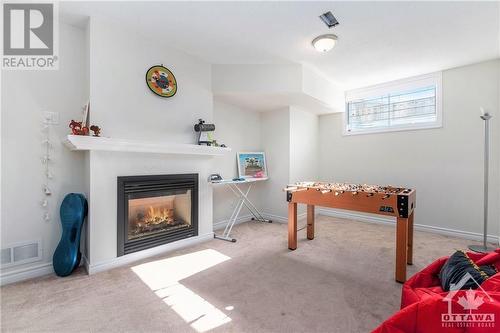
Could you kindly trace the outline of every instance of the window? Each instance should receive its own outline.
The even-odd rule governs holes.
[[[348,135],[355,134],[372,133],[392,131],[442,127],[441,100],[441,73],[431,74],[350,91],[346,93],[346,107],[344,121],[344,134]]]

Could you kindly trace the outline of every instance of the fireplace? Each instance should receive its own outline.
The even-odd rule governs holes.
[[[186,238],[198,235],[198,174],[180,174],[174,175],[132,176],[118,177],[117,251],[117,255],[120,256]]]

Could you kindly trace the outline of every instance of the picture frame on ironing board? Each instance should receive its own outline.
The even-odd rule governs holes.
[[[267,178],[268,176],[265,154],[264,152],[238,152],[237,154],[238,174],[239,178]]]

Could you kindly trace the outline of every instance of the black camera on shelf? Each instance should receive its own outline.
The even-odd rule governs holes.
[[[226,147],[225,143],[219,145],[215,139],[213,139],[213,133],[215,130],[215,124],[206,124],[204,120],[200,118],[198,123],[194,125],[194,129],[198,134],[198,145],[203,145],[221,147]]]

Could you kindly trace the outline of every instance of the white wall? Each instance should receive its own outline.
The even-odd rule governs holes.
[[[61,138],[70,132],[68,126],[71,119],[81,119],[81,108],[88,100],[88,82],[85,75],[86,69],[85,34],[83,30],[60,22],[60,66],[58,71],[2,71],[2,126],[1,130],[2,142],[2,179],[1,242],[2,248],[14,243],[41,239],[43,248],[43,261],[1,270],[2,274],[52,262],[52,256],[61,236],[61,228],[59,220],[59,206],[66,193],[84,191],[83,167],[84,163],[83,157],[69,151],[61,145]],[[45,182],[41,159],[44,154],[42,142],[44,136],[42,132],[43,111],[59,112],[59,125],[52,126],[51,137],[54,147],[52,151],[53,161],[51,168],[54,174],[54,178],[50,185],[53,194],[50,199],[50,207],[51,221],[45,222],[42,218],[43,211],[40,204],[43,199],[42,186]]]
[[[483,203],[482,199],[483,169],[483,122],[479,117],[479,107],[482,106],[494,114],[491,131],[492,152],[490,182],[490,219],[489,234],[498,235],[499,215],[500,164],[499,159],[500,146],[499,77],[499,61],[497,60],[443,71],[443,128],[435,129],[364,135],[342,136],[342,114],[320,116],[320,178],[325,181],[350,182],[401,185],[417,189],[417,205],[415,223],[420,224],[469,232],[482,233]]]
[[[215,96],[231,104],[239,105],[248,109],[263,111],[271,111],[294,105],[318,114],[334,112],[340,112],[344,104],[343,99],[338,97],[343,96],[343,90],[312,67],[302,64],[239,64],[223,65],[212,65],[212,88]]]
[[[303,65],[302,70],[302,89],[304,93],[331,107],[336,112],[342,112],[345,104],[343,97],[344,95],[344,90],[339,86],[335,84],[316,69]]]
[[[287,216],[287,212],[286,197],[282,189],[289,182],[290,140],[290,112],[288,106],[287,108],[266,112],[261,114],[261,140],[263,149],[266,154],[266,160],[270,179],[265,184],[262,195],[261,204],[262,210],[267,214],[281,217]]]
[[[183,143],[196,143],[193,127],[199,117],[211,122],[213,114],[211,87],[211,68],[209,64],[175,49],[165,46],[157,41],[157,35],[145,36],[139,35],[120,24],[116,24],[105,18],[92,17],[90,24],[90,69],[91,91],[91,120],[102,127],[102,135],[118,138],[165,140]],[[178,91],[172,98],[164,98],[156,95],[150,91],[145,82],[146,71],[152,66],[162,64],[171,70],[177,79]]]
[[[290,109],[290,177],[289,182],[306,181],[312,181],[317,180],[319,173],[319,167],[318,163],[319,153],[319,116],[292,106]]]
[[[255,93],[264,93],[268,94],[275,93],[301,92],[302,86],[302,65],[298,64],[242,64],[220,65],[213,65],[213,75],[212,80],[213,90],[218,93],[234,93],[238,92]]]
[[[233,178],[238,176],[236,156],[237,152],[255,152],[262,151],[261,146],[261,142],[260,113],[250,110],[246,110],[236,106],[231,105],[215,99],[214,102],[214,122],[216,125],[215,137],[219,143],[224,143],[233,150],[232,152],[219,157],[214,158],[213,173],[217,173],[221,174],[223,178]],[[213,199],[214,203],[213,210],[213,218],[214,224],[226,221],[229,217],[236,204],[236,198],[227,186],[216,186],[214,188]],[[263,187],[261,183],[255,183],[250,193],[250,199],[255,205],[260,206],[260,192]],[[251,212],[244,206],[239,216],[247,216]]]

